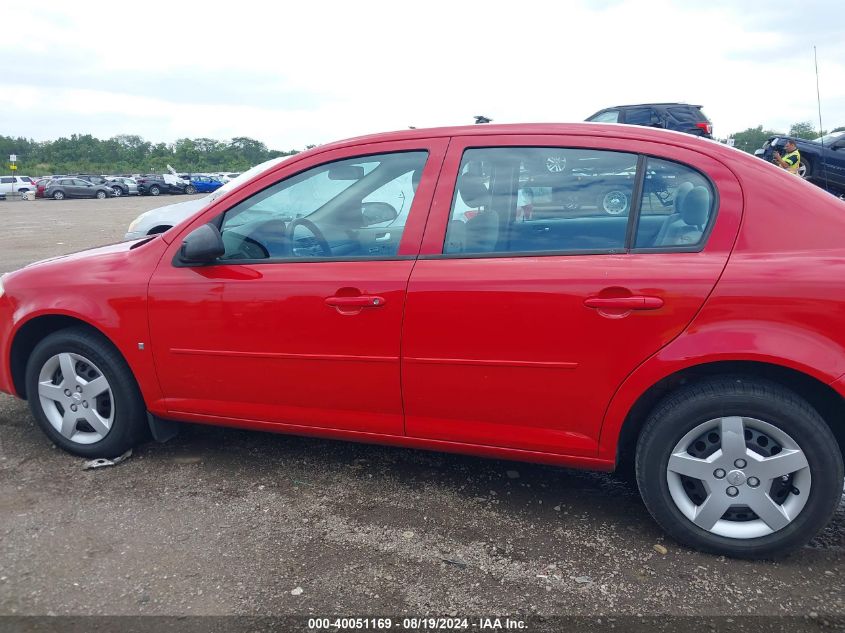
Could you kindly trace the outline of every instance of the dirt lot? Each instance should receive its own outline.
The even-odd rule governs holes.
[[[845,505],[831,526],[799,554],[778,562],[739,562],[692,552],[666,539],[650,518],[633,487],[612,476],[452,455],[193,426],[169,443],[143,445],[129,461],[111,468],[83,472],[81,460],[55,449],[36,428],[25,402],[0,396],[0,614],[336,614],[618,614],[791,614],[819,618],[845,616]],[[9,271],[31,261],[117,240],[140,211],[183,199],[164,197],[79,201],[0,202],[0,271]]]

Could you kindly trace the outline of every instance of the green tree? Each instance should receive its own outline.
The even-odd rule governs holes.
[[[734,146],[743,151],[753,154],[756,149],[761,148],[768,138],[776,134],[776,132],[769,130],[764,130],[762,124],[754,128],[749,128],[741,132],[736,133],[730,136],[734,141]]]
[[[789,136],[804,139],[815,139],[820,135],[816,130],[810,121],[793,123],[789,130]]]

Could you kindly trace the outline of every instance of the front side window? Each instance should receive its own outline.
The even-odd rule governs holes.
[[[333,259],[391,257],[396,255],[407,217],[428,153],[416,151],[375,155],[344,160],[318,166],[284,180],[254,195],[226,212],[220,228],[225,248],[224,260],[288,259],[293,258],[328,258]]]
[[[545,147],[501,147],[466,150],[463,155],[444,246],[444,254],[460,254],[554,252],[616,252],[624,249],[636,175],[637,156],[633,154],[600,150]]]
[[[715,196],[710,182],[699,172],[682,164],[650,157],[646,164],[643,192],[635,243],[635,248],[647,248],[674,249],[700,246],[715,213]]]

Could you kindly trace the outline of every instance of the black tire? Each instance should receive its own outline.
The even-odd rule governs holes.
[[[836,440],[828,426],[815,409],[795,393],[774,383],[760,379],[741,377],[723,377],[703,380],[684,387],[666,397],[651,413],[639,438],[636,454],[636,478],[644,503],[654,518],[668,534],[681,543],[702,551],[740,558],[755,559],[781,556],[804,545],[828,523],[839,504],[843,488],[843,459]],[[712,533],[696,525],[682,513],[672,499],[667,478],[667,469],[670,453],[683,437],[702,422],[730,416],[741,416],[765,421],[791,436],[803,451],[809,465],[812,483],[806,505],[790,523],[775,532],[756,538],[730,538]]]
[[[56,200],[62,200],[65,198],[65,194],[62,191],[58,190],[53,193],[52,197]]]
[[[189,195],[193,195],[197,192],[195,187],[192,185],[188,185],[185,189],[185,193]]]
[[[112,187],[115,197],[120,197],[124,194],[121,188],[117,186]]]
[[[95,195],[97,199],[105,199],[109,196],[108,195],[105,190],[98,190]]]
[[[808,180],[814,177],[814,166],[811,160],[807,158],[802,157],[799,164],[799,174],[803,179]]]
[[[68,328],[49,335],[36,346],[28,360],[26,371],[26,388],[31,411],[42,430],[56,445],[73,454],[90,458],[112,458],[120,455],[148,437],[148,427],[144,402],[134,377],[125,360],[114,346],[104,337],[82,328]],[[100,441],[88,444],[81,444],[68,439],[52,426],[45,413],[38,395],[39,375],[42,367],[54,356],[62,353],[74,353],[88,359],[101,370],[109,384],[113,398],[114,416],[111,428]]]
[[[155,185],[154,185],[149,188],[149,194],[153,196],[157,196],[160,195],[161,191],[159,187]]]

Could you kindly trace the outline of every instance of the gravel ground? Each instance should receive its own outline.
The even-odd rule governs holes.
[[[145,444],[127,461],[115,467],[82,471],[83,461],[54,448],[37,429],[25,403],[0,394],[0,614],[221,615],[511,614],[520,616],[567,614],[801,615],[813,622],[845,616],[845,506],[841,506],[832,524],[802,552],[776,562],[735,561],[692,552],[668,540],[650,518],[633,486],[614,476],[478,458],[188,425],[179,437],[166,444]],[[0,271],[9,271],[31,261],[119,239],[131,219],[144,210],[183,199],[164,197],[77,201],[1,202]]]

